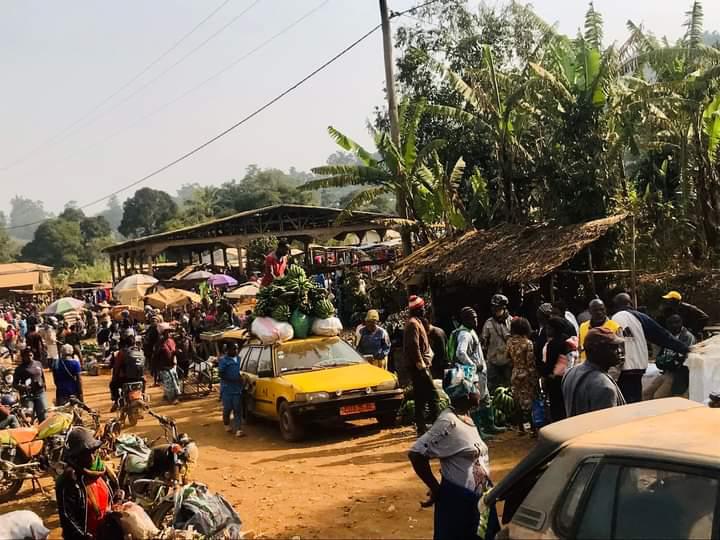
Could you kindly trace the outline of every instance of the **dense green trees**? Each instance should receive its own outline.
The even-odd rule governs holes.
[[[131,197],[126,200],[123,205],[123,216],[118,231],[126,237],[139,237],[153,234],[163,231],[167,223],[177,216],[178,210],[177,205],[170,195],[163,191],[146,188],[141,188]]]

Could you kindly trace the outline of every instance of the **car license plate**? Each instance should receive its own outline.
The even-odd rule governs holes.
[[[361,404],[344,406],[340,408],[340,415],[343,416],[351,415],[375,411],[376,407],[375,403],[371,402],[372,403],[365,403]]]

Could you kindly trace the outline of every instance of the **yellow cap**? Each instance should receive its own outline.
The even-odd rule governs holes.
[[[682,301],[682,296],[680,292],[676,291],[670,291],[665,295],[661,298],[668,300],[671,300]]]
[[[373,321],[378,322],[380,319],[379,314],[377,310],[372,309],[367,312],[367,314],[365,320],[368,321]]]

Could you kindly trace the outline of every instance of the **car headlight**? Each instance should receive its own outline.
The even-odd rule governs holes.
[[[308,393],[297,393],[295,397],[295,401],[306,401],[310,402],[315,401],[325,400],[329,399],[329,394],[326,392],[310,392]]]
[[[387,391],[396,389],[399,387],[397,379],[394,379],[386,381],[375,386],[374,389],[376,391]]]

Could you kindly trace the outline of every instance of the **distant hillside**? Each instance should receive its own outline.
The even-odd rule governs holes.
[[[720,48],[720,33],[716,31],[712,32],[705,31],[703,36],[703,40],[706,45]]]

